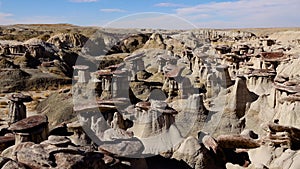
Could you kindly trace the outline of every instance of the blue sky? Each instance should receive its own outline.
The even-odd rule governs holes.
[[[300,27],[299,11],[300,7],[300,0],[216,0],[212,1],[208,0],[175,0],[171,1],[163,0],[93,0],[0,0],[0,25],[14,24],[19,23],[68,23],[77,25],[90,26],[123,27],[135,27],[172,28],[177,29],[194,27],[215,28],[232,28],[255,27]]]

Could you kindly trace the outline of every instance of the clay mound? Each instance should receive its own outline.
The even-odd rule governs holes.
[[[30,78],[31,76],[31,75],[19,69],[9,69],[7,70],[1,70],[0,73],[0,86],[1,92],[8,91],[12,91],[10,92],[16,91],[20,91],[24,89],[25,89],[26,85],[25,86],[26,79]]]
[[[24,71],[20,69],[8,69],[6,70],[2,70],[0,73],[0,77],[1,81],[3,81],[13,79],[15,80],[20,79],[24,79],[30,77],[30,74],[29,74]]]
[[[300,39],[300,31],[286,31],[282,32],[279,32],[271,34],[270,37],[272,39],[276,39],[278,41],[282,41],[280,42],[287,43],[292,42],[296,39]]]
[[[49,96],[49,97],[38,104],[36,108],[37,112],[40,114],[46,115],[48,118],[49,124],[49,128],[51,129],[56,126],[62,123],[66,123],[71,122],[76,119],[76,114],[73,110],[73,102],[72,98],[71,93],[55,93]]]

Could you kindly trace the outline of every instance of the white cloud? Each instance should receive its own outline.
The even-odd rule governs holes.
[[[162,29],[192,29],[196,28],[195,26],[186,20],[177,16],[168,14],[160,13],[150,12],[148,13],[139,13],[132,15],[126,16],[113,21],[107,24],[102,26],[110,28],[143,28]]]
[[[115,8],[104,8],[99,10],[102,12],[111,12],[109,13],[114,12],[126,12],[126,11],[121,9]]]
[[[83,3],[93,2],[97,2],[99,0],[70,0],[70,2]]]
[[[185,7],[176,9],[176,14],[180,16],[188,19],[200,27],[215,27],[219,28],[248,27],[283,27],[300,26],[300,21],[298,18],[299,13],[300,1],[298,0],[291,0],[287,1],[277,0],[240,0],[236,1],[216,2],[211,3],[201,4],[191,7]]]
[[[159,4],[155,4],[154,6],[161,7],[184,7],[185,5],[173,3],[157,3]]]

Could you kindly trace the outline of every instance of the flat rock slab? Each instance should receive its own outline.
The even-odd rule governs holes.
[[[219,135],[217,139],[218,145],[223,148],[228,148],[232,149],[237,148],[243,148],[248,149],[260,147],[260,144],[254,140],[249,138],[238,135]]]
[[[37,128],[48,123],[48,119],[47,116],[43,115],[35,115],[21,120],[17,122],[12,124],[8,129],[15,132],[25,132],[36,129]]]
[[[0,136],[0,151],[2,151],[11,146],[15,144],[15,136],[13,135],[11,136]]]
[[[7,100],[8,99],[12,101],[21,102],[30,102],[34,99],[31,98],[31,96],[25,95],[21,93],[13,93],[15,94],[11,94],[7,96]]]
[[[13,135],[9,135],[11,136],[0,136],[0,144],[6,143],[9,142],[14,142],[15,140],[15,136]]]

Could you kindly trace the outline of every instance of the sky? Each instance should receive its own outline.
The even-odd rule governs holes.
[[[107,27],[130,28],[151,28],[174,29],[207,28],[249,28],[272,27],[300,27],[300,0],[202,0],[131,0],[37,0],[0,0],[0,25],[20,24],[53,23],[66,23],[83,26],[96,26]]]

